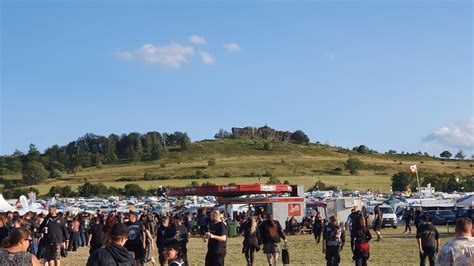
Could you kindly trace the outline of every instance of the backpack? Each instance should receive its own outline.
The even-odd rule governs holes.
[[[327,233],[326,245],[331,246],[340,246],[342,243],[341,237],[342,235],[342,229],[339,227],[330,226],[326,226],[326,235]]]

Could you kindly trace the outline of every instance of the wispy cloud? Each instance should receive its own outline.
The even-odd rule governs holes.
[[[190,43],[197,45],[201,45],[206,44],[206,39],[204,37],[197,35],[193,35],[188,38]]]
[[[200,52],[201,58],[202,63],[207,64],[211,64],[209,65],[215,64],[215,58],[211,53],[205,52]]]
[[[474,152],[474,117],[469,118],[469,119],[452,123],[449,125],[441,127],[437,129],[423,138],[423,141],[428,144],[437,146],[441,148],[458,150],[456,149],[463,149],[468,152]]]
[[[324,59],[325,58],[332,61],[333,59],[334,61],[337,57],[337,56],[336,54],[331,52],[332,53],[327,53],[324,55]]]
[[[224,46],[225,49],[230,52],[239,52],[241,51],[241,47],[237,44],[233,42],[229,42],[231,43],[225,43]]]
[[[156,64],[166,67],[176,69],[180,68],[184,64],[188,61],[189,57],[195,54],[194,48],[190,46],[186,46],[176,43],[172,43],[164,46],[156,46],[152,44],[145,44],[140,48],[133,52],[127,51],[121,51],[117,53],[117,57],[122,60],[127,61],[132,61],[136,59],[142,61],[143,63],[155,65]]]

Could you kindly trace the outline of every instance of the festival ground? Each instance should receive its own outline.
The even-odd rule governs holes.
[[[412,234],[403,234],[404,226],[399,226],[397,229],[385,228],[382,231],[383,240],[381,242],[371,241],[371,253],[369,261],[369,265],[419,265],[418,249],[416,243],[414,230]],[[321,245],[316,245],[312,235],[299,235],[297,236],[289,236],[289,249],[291,261],[291,265],[325,265],[324,255],[321,251]],[[246,265],[244,255],[241,253],[243,237],[228,238],[227,246],[226,265]],[[204,265],[204,260],[207,247],[200,238],[192,237],[188,244],[190,265]],[[88,257],[88,249],[84,248],[80,248],[78,252],[71,252],[67,258],[61,260],[61,265],[85,265]],[[441,241],[442,246],[447,241],[454,237],[454,228],[452,225],[449,229],[445,226],[438,226],[437,228],[440,233]],[[341,256],[341,265],[353,265],[349,242],[346,243]],[[256,265],[268,266],[264,255],[261,251],[256,254]],[[151,251],[157,262],[157,250]],[[147,266],[153,265],[148,262]]]

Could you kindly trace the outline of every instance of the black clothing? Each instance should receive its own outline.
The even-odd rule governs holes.
[[[224,264],[225,254],[220,254],[210,253],[208,250],[208,252],[206,255],[205,262],[205,266],[224,266]]]
[[[90,250],[89,253],[91,254],[96,250],[100,248],[101,248],[104,243],[104,235],[105,237],[104,230],[104,225],[99,223],[100,224],[92,224],[89,229],[88,232],[91,236]]]
[[[327,246],[326,250],[326,254],[325,258],[327,262],[326,263],[327,266],[338,266],[340,262],[340,247],[338,246]]]
[[[95,251],[89,258],[87,262],[87,266],[135,266],[135,261],[133,255],[134,254],[123,247],[115,244],[108,247],[102,248]]]
[[[277,220],[273,220],[274,224],[272,226],[272,222],[268,220],[266,220],[261,223],[260,228],[260,239],[261,243],[265,244],[268,243],[280,243],[282,239],[286,239],[285,235],[280,224]]]
[[[340,251],[345,241],[345,233],[339,226],[330,223],[324,227],[323,232],[323,238],[326,242],[326,254],[325,258],[327,262],[327,266],[335,266],[339,265],[340,259]]]
[[[128,227],[129,234],[128,232],[128,239],[125,244],[124,247],[129,251],[133,252],[136,260],[140,260],[141,261],[145,253],[145,250],[143,246],[143,238],[144,228],[143,224],[139,221],[138,221],[133,222],[129,221],[124,224]]]
[[[422,247],[423,250],[428,249],[436,249],[437,241],[439,238],[439,234],[436,228],[430,223],[423,223],[418,226],[417,231],[416,237],[417,239],[421,239]]]
[[[226,245],[227,241],[219,241],[213,238],[208,240],[208,253],[217,254],[226,254]],[[210,233],[217,236],[222,236],[227,235],[227,229],[226,225],[222,222],[217,222],[219,223],[214,223],[210,225]]]
[[[323,227],[323,222],[321,218],[320,217],[316,217],[316,218],[313,225],[312,231],[314,235],[315,240],[319,245],[320,241],[321,235]]]
[[[184,265],[188,265],[187,256],[187,246],[189,235],[188,231],[185,225],[176,225],[175,229],[178,242],[180,244],[181,252],[181,257],[184,262]]]
[[[248,265],[253,265],[254,263],[254,253],[260,249],[259,244],[260,235],[259,233],[258,226],[254,232],[251,231],[251,222],[247,221],[241,225],[239,232],[243,232],[244,236],[243,245],[243,252],[245,255],[246,260]]]
[[[353,259],[358,261],[359,263],[366,264],[368,258],[369,258],[370,254],[369,250],[364,250],[361,248],[363,245],[367,246],[369,241],[373,238],[372,237],[370,231],[365,227],[363,228],[358,230],[354,230],[352,233],[351,238],[351,247],[353,251]]]
[[[3,239],[7,237],[9,233],[9,231],[7,227],[5,226],[1,227],[0,228],[0,243],[2,243]]]
[[[157,247],[162,248],[163,246],[165,241],[169,239],[175,238],[176,234],[176,228],[171,226],[164,227],[163,225],[162,225],[157,228],[156,239],[156,241]]]
[[[423,248],[424,253],[423,254],[420,254],[420,266],[425,266],[426,260],[426,258],[428,258],[430,266],[434,266],[435,265],[436,255],[436,250],[432,248]]]
[[[47,227],[47,234],[45,235],[45,239],[47,243],[61,243],[65,242],[68,238],[68,230],[67,230],[65,221],[60,217],[56,215],[54,217],[48,214],[44,220],[40,227],[40,232],[42,232],[43,228]]]

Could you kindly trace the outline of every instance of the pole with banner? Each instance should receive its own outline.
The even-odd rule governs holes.
[[[417,171],[417,167],[416,165],[412,165],[411,167],[410,165],[410,171],[412,174],[416,174],[418,189],[420,204],[421,206],[422,204],[421,197],[422,197],[420,184],[418,175]]]

